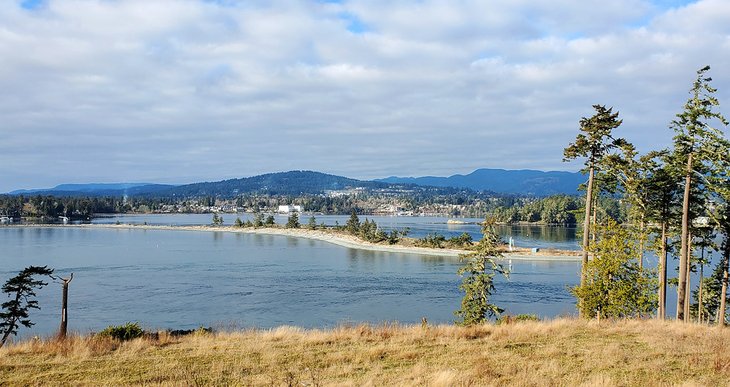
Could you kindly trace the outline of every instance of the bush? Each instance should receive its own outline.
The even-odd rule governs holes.
[[[407,229],[401,231],[397,230],[391,230],[387,235],[387,240],[388,244],[392,244],[390,245],[397,244],[401,239],[401,238],[406,236],[409,230],[406,228]]]
[[[452,237],[447,240],[447,244],[452,247],[468,247],[472,246],[473,239],[469,233],[464,232],[460,236],[456,236]]]
[[[515,317],[515,321],[540,321],[540,319],[537,315],[533,314],[520,314],[516,316]]]
[[[142,336],[144,332],[138,323],[127,322],[126,324],[117,326],[110,326],[98,333],[99,336],[106,337],[110,337],[121,341],[125,341],[134,339]]]
[[[539,317],[534,314],[519,314],[515,316],[507,315],[501,316],[497,319],[496,323],[499,325],[504,324],[509,324],[518,322],[529,321],[540,321]]]
[[[416,240],[415,245],[418,247],[441,248],[444,248],[444,244],[446,243],[446,238],[442,235],[437,233],[435,234],[429,234],[424,237],[420,239]]]
[[[186,336],[189,335],[198,336],[202,336],[207,335],[213,333],[213,329],[210,327],[205,327],[201,325],[198,329],[182,330],[168,330],[168,334],[174,337]]]

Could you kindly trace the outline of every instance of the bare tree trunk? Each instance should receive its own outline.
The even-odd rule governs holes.
[[[592,206],[592,214],[591,219],[592,217],[591,223],[594,227],[597,223],[598,202],[597,195],[592,195],[594,196]],[[595,245],[596,239],[596,234],[594,229],[592,229],[591,232],[591,243]]]
[[[688,253],[687,257],[686,280],[685,301],[684,306],[685,321],[691,321],[690,307],[691,301],[690,297],[691,293],[691,270],[692,248],[692,235],[688,233],[688,238],[687,249]]]
[[[703,321],[703,291],[704,265],[702,259],[700,262],[700,275],[699,279],[698,298],[698,322],[701,324]],[[704,257],[704,252],[703,255]]]
[[[0,348],[3,346],[11,333],[11,330],[9,329],[5,331],[2,337],[2,339],[0,339]]]
[[[589,242],[591,209],[593,201],[593,189],[594,169],[591,165],[589,172],[589,177],[586,195],[585,208],[585,213],[583,229],[583,236],[582,245],[583,249],[582,256],[581,283],[581,287],[585,286],[587,277],[586,268],[588,261],[588,256]],[[579,307],[579,315],[582,315],[582,309]]]
[[[18,317],[17,316],[12,318],[9,325],[3,334],[2,339],[0,339],[0,348],[5,344],[9,336],[12,332],[11,326],[12,327],[18,321]],[[19,292],[16,296],[15,301],[18,302],[20,301],[21,297],[20,293]]]
[[[689,204],[691,180],[692,160],[692,152],[688,156],[683,200],[682,215],[681,241],[679,271],[679,280],[677,294],[677,306],[676,319],[684,322],[686,318],[685,309],[685,301],[687,290],[687,272],[688,251],[689,215]]]
[[[666,239],[667,227],[666,222],[662,222],[661,227],[661,254],[659,264],[660,265],[659,272],[660,279],[659,294],[659,319],[664,320],[666,317],[666,301],[667,279],[667,237]]]
[[[726,246],[724,250],[723,264],[724,268],[723,273],[722,287],[720,295],[720,306],[718,312],[718,316],[717,320],[720,327],[724,327],[725,323],[726,305],[729,272],[730,262],[730,246]],[[726,241],[726,244],[730,244],[730,242]],[[726,238],[730,238],[727,235]]]
[[[62,310],[61,323],[58,337],[61,339],[65,339],[67,335],[68,317],[67,309],[68,299],[68,287],[73,278],[73,272],[68,279],[60,278],[63,282],[62,283],[63,290],[62,295]]]
[[[644,215],[643,212],[641,216],[640,227],[640,237],[639,244],[640,242],[639,251],[639,268],[643,270],[643,257],[645,242],[645,235],[644,231],[645,225],[644,219]]]

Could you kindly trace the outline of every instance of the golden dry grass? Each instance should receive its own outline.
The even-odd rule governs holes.
[[[730,330],[672,322],[645,321],[594,322],[561,319],[547,322],[525,322],[499,326],[489,325],[465,328],[452,326],[367,326],[341,327],[329,330],[305,330],[293,327],[191,336],[177,339],[162,335],[158,340],[142,339],[123,343],[91,337],[74,337],[64,341],[28,341],[0,348],[0,385],[284,385],[313,386],[336,385],[415,385],[438,386],[474,385],[566,386],[659,385],[730,385]]]

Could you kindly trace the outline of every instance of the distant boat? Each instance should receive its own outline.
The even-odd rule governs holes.
[[[13,222],[13,218],[7,216],[3,216],[1,217],[0,218],[0,223],[9,223]]]

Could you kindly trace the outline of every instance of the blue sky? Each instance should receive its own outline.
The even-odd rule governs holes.
[[[24,0],[19,3],[19,7],[30,10],[38,8],[42,6],[44,2],[44,0]]]
[[[682,107],[696,70],[709,63],[723,111],[729,116],[730,91],[730,2],[724,0],[682,1],[618,0],[614,1],[530,0],[499,2],[469,0],[267,1],[24,0],[0,2],[0,139],[0,192],[68,183],[134,181],[174,183],[224,179],[292,169],[309,169],[364,179],[394,175],[449,175],[484,168],[578,170],[578,164],[562,164],[562,148],[576,136],[579,118],[591,114],[592,104],[607,104],[620,112],[625,124],[617,131],[644,151],[669,145],[672,135],[667,125]]]

